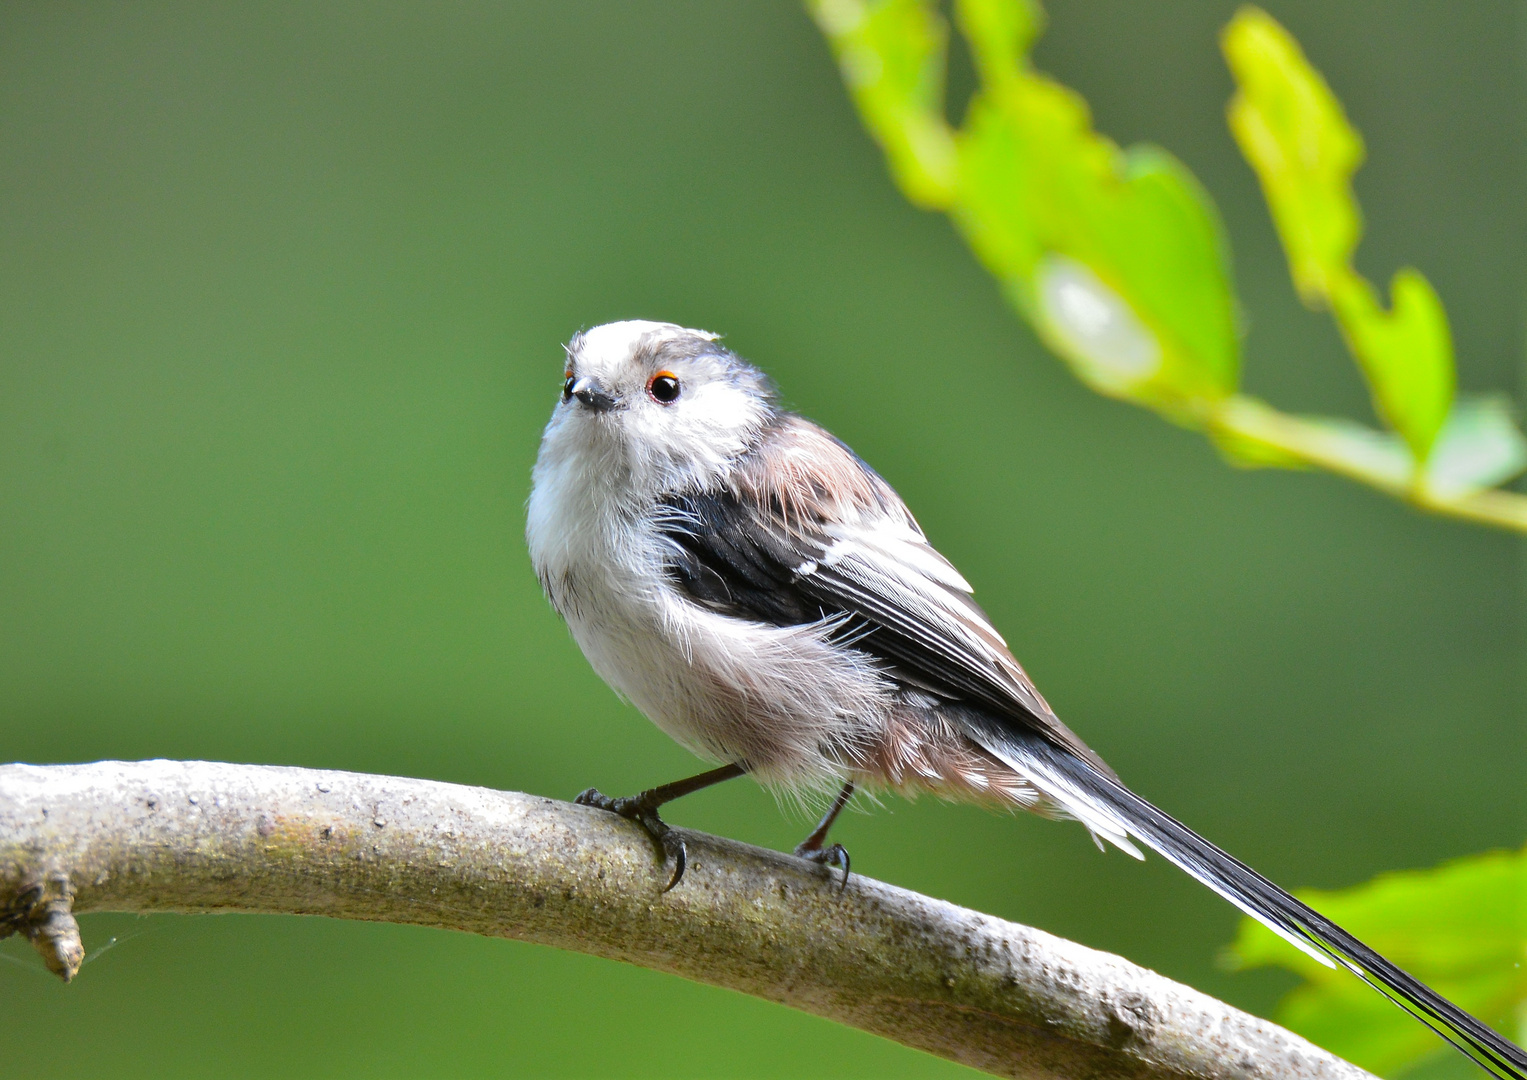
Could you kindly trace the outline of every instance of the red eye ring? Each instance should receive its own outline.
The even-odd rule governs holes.
[[[681,389],[679,379],[672,373],[665,370],[657,373],[649,381],[647,385],[647,391],[652,398],[661,404],[669,405],[679,397]]]

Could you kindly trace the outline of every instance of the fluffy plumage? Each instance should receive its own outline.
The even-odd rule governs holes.
[[[1344,964],[1500,1077],[1527,1080],[1527,1055],[1280,889],[1124,787],[1109,767],[1057,718],[971,595],[969,583],[932,547],[896,493],[844,445],[812,423],[780,409],[768,380],[705,333],[662,323],[626,322],[597,327],[570,341],[563,397],[543,437],[529,509],[527,539],[543,587],[597,672],[672,737],[702,757],[741,766],[763,783],[794,790],[831,790],[846,782],[1026,808],[1079,820],[1094,834],[1139,857],[1137,842],[1169,860],[1322,962]]]

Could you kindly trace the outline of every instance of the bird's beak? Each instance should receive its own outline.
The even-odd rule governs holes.
[[[590,377],[582,377],[575,382],[571,393],[582,405],[598,413],[609,412],[617,403],[617,399]]]

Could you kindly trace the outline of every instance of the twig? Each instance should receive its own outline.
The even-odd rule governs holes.
[[[1358,1080],[1369,1075],[1279,1028],[1117,957],[856,875],[841,896],[834,874],[793,857],[687,831],[689,869],[678,888],[663,894],[669,873],[645,832],[614,815],[545,798],[420,780],[305,769],[195,762],[153,761],[50,766],[0,765],[0,934],[23,932],[67,981],[84,955],[72,911],[273,912],[417,924],[527,940],[621,960],[790,1005],[998,1075],[1083,1080],[1145,1078]]]

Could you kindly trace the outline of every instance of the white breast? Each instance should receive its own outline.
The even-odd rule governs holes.
[[[744,764],[762,782],[815,789],[836,784],[868,750],[868,738],[882,730],[893,687],[863,656],[834,647],[826,640],[831,624],[771,627],[709,611],[682,597],[666,575],[668,544],[659,532],[651,509],[628,505],[629,487],[543,449],[528,510],[527,536],[532,559],[548,595],[597,673],[674,739],[701,757]]]

